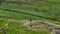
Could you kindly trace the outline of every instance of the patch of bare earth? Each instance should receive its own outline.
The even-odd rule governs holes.
[[[51,27],[59,27],[60,26],[49,22],[46,22],[46,21],[41,21],[41,20],[34,20],[32,21],[32,26],[29,26],[29,21],[25,21],[22,26],[24,26],[25,28],[33,31],[39,32],[42,31],[42,30],[45,31],[45,30],[48,30],[49,31],[51,25]],[[48,27],[48,28],[47,27]],[[47,28],[47,29],[46,29]]]
[[[23,26],[27,29],[34,31],[39,32],[42,30],[47,30],[45,29],[44,29],[43,25],[38,24],[40,23],[40,20],[36,20],[32,21],[32,23],[34,25],[30,26],[29,25],[29,21],[25,21],[22,26]]]

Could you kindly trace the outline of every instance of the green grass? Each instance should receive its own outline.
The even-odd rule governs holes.
[[[43,3],[42,6],[38,6],[38,7],[37,6],[32,6],[32,5],[20,5],[20,8],[19,5],[15,5],[15,4],[11,5],[12,3],[9,6],[8,8],[11,7],[11,8],[15,8],[16,9],[18,8],[19,10],[18,11],[20,11],[20,12],[25,12],[30,14],[38,15],[38,16],[42,16],[42,17],[36,17],[36,16],[27,15],[27,14],[16,13],[16,12],[8,12],[8,11],[0,10],[0,12],[1,14],[5,14],[6,15],[7,14],[7,16],[4,17],[4,16],[0,16],[4,18],[8,18],[8,19],[30,19],[30,18],[33,18],[33,19],[41,19],[41,20],[45,20],[45,18],[42,18],[42,17],[46,17],[47,18],[57,19],[57,20],[60,20],[60,15],[59,15],[60,14],[60,10],[59,10],[60,8],[59,8],[60,7],[60,4],[56,4],[56,5],[55,4],[47,4],[46,2]],[[5,6],[6,4],[5,5],[4,4],[0,6],[0,7],[3,7],[4,8],[5,7],[6,8],[6,6]],[[54,21],[52,22],[56,24],[59,24],[59,22],[58,23]],[[55,7],[52,7],[52,6],[55,6]],[[18,7],[16,8],[16,6]],[[50,5],[51,7],[49,7]],[[37,12],[36,10],[38,10]],[[7,6],[8,6],[8,3]],[[10,6],[11,5],[11,6]],[[11,6],[12,6],[12,7]],[[58,10],[57,10],[58,9]],[[55,15],[56,14],[56,15]],[[7,16],[8,16],[8,17]],[[48,19],[49,20],[49,19]],[[51,20],[52,21],[52,20]]]
[[[28,19],[33,18],[34,19],[38,19],[39,17],[34,16],[25,14],[14,12],[2,10],[0,10],[0,18],[4,18],[11,19],[19,19],[17,20],[22,19]]]
[[[32,30],[26,29],[25,27],[22,26],[22,21],[19,21],[19,20],[27,20],[28,19],[29,20],[31,18],[35,20],[42,20],[42,21],[50,22],[55,24],[60,25],[60,22],[59,22],[60,21],[60,4],[59,3],[50,3],[51,2],[39,1],[39,2],[34,1],[30,3],[30,1],[29,2],[27,2],[27,4],[3,3],[0,5],[0,8],[3,8],[4,9],[4,8],[12,9],[13,10],[13,9],[19,9],[17,11],[24,12],[24,13],[28,13],[28,14],[17,13],[18,12],[6,11],[6,10],[2,10],[0,9],[0,30],[4,26],[4,24],[9,23],[9,25],[8,26],[9,28],[6,30],[7,34],[50,34],[50,32],[48,32],[47,30],[45,31],[45,30],[44,31],[36,32],[35,31],[31,31]],[[29,14],[34,14],[34,15],[37,15],[42,17],[37,17],[37,16],[29,15]],[[50,19],[46,19],[46,18],[51,18],[51,19],[54,19],[58,21],[50,20]],[[25,0],[21,0],[21,2],[26,2]],[[15,1],[15,0],[9,0],[9,1]],[[12,21],[9,21],[10,18]],[[17,21],[14,21],[12,20],[13,19]],[[60,1],[58,0],[57,2]],[[43,18],[44,16],[45,18]],[[53,0],[50,0],[53,1]],[[54,1],[55,2],[55,0]],[[31,3],[33,3],[31,4]],[[12,8],[14,8],[12,9]],[[17,0],[16,1],[17,1]],[[20,0],[19,0],[20,1]],[[49,1],[49,0],[48,0]]]
[[[3,3],[0,5],[0,8],[8,8],[8,9],[12,9],[13,10],[13,9],[18,9],[17,11],[24,12],[24,13],[28,13],[28,14],[34,14],[34,15],[37,15],[42,17],[37,17],[37,16],[27,15],[27,14],[22,14],[23,13],[9,12],[4,10],[0,10],[0,12],[3,15],[1,16],[2,18],[7,18],[7,19],[30,19],[30,18],[33,18],[33,19],[41,19],[41,20],[46,20],[46,21],[49,21],[56,24],[60,24],[60,22],[57,22],[60,21],[60,4],[59,3],[50,3],[50,2],[40,1],[38,3],[36,1],[33,1],[32,4],[30,4],[27,2],[27,4]],[[46,18],[50,18],[58,21],[54,21],[49,19],[46,19]],[[6,16],[4,16],[5,14]],[[45,17],[44,19],[43,17]],[[21,1],[22,2],[22,0]],[[14,8],[12,9],[12,8]],[[12,1],[12,0],[11,1]],[[30,1],[29,1],[30,2]],[[36,5],[37,4],[37,5]],[[7,15],[6,14],[7,14]]]
[[[13,20],[9,21],[7,20],[9,19],[0,19],[0,28],[1,28],[7,23],[9,23],[8,28],[9,29],[5,30],[7,34],[50,34],[48,31],[44,30],[43,30],[39,32],[32,31],[28,29],[26,29],[26,28],[22,26],[23,21],[22,20],[18,21],[19,20],[11,21]],[[2,33],[1,32],[1,34],[2,34]]]
[[[60,24],[60,22],[51,20],[45,18],[34,16],[26,14],[18,13],[9,11],[1,10],[0,11],[0,18],[11,19],[15,19],[19,20],[30,19],[31,18],[37,20],[47,21],[53,23],[60,25],[59,22]]]
[[[49,1],[56,2],[60,2],[60,0],[42,0],[45,1]],[[10,1],[19,1],[17,0],[7,0]],[[18,0],[24,2],[27,0]],[[37,0],[37,1],[38,1],[39,0]]]
[[[34,15],[42,16],[42,17],[51,18],[51,19],[60,20],[60,4],[57,4],[57,3],[50,3],[50,2],[40,1],[38,3],[34,3],[34,5],[31,4],[20,4],[20,5],[16,4],[15,3],[13,4],[13,3],[3,3],[0,5],[0,8],[7,8],[8,7],[8,9],[11,9],[14,10],[14,9],[19,9],[16,11],[25,12],[25,13],[34,14]],[[34,1],[35,2],[35,1]],[[36,4],[37,4],[37,5]],[[13,8],[13,9],[12,8]]]
[[[56,2],[60,2],[60,0],[45,0],[47,1]]]

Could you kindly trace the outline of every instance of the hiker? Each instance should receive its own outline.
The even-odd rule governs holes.
[[[32,19],[30,19],[29,26],[32,26]]]

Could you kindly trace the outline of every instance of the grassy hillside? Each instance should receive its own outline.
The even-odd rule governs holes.
[[[47,2],[43,0],[44,1],[40,0],[4,0],[6,1],[2,1],[1,5],[0,3],[0,34],[3,34],[5,32],[8,34],[49,34],[51,33],[47,30],[43,30],[43,28],[41,28],[38,32],[31,30],[27,29],[27,27],[22,26],[24,22],[25,24],[25,20],[27,23],[30,18],[34,19],[32,20],[39,20],[43,21],[47,22],[45,21],[52,23],[59,25],[60,25],[60,4],[56,2],[55,4],[55,1],[55,0],[54,1],[54,2],[48,2],[47,0]],[[7,24],[8,24],[7,28],[8,26],[7,30],[4,26]],[[2,33],[1,31],[1,29],[3,31]],[[39,28],[40,28],[40,27],[39,26]],[[2,29],[2,28],[3,28],[4,29]],[[53,1],[53,0],[52,0],[52,1]]]
[[[25,14],[27,15],[23,14],[14,12],[2,10],[0,10],[0,34],[4,34],[2,33],[6,32],[8,34],[48,34],[49,33],[50,34],[50,32],[46,31],[47,30],[42,30],[39,32],[40,31],[37,32],[30,30],[23,26],[22,25],[26,20],[28,22],[29,17],[30,18],[34,19],[38,19],[39,17],[29,15]],[[8,29],[7,29],[6,30],[5,24],[8,24],[8,27],[7,25]],[[5,32],[2,32],[1,33],[1,28],[2,30],[3,31]],[[2,28],[4,28],[3,30]]]
[[[45,0],[47,1],[56,2],[60,2],[60,0]]]
[[[12,19],[22,20],[23,19],[28,19],[33,18],[34,19],[38,19],[39,17],[34,16],[25,14],[14,12],[10,11],[0,10],[0,18]]]
[[[1,22],[0,26],[0,30],[3,26],[4,27],[5,24],[8,23],[9,23],[7,31],[5,27],[5,32],[8,34],[41,34],[39,33],[43,34],[48,34],[48,31],[35,32],[27,29],[22,26],[23,21],[22,23],[22,21],[13,20],[11,21],[10,19],[10,21],[6,19],[0,19],[0,24]],[[0,33],[0,34],[4,34],[2,33]],[[43,33],[43,32],[44,32],[45,33]]]
[[[7,3],[7,2],[1,4],[0,7],[1,8],[5,9],[3,8],[11,10],[15,10],[26,13],[31,14],[37,15],[40,16],[47,18],[49,18],[55,20],[59,20],[60,22],[60,9],[59,11],[60,7],[60,4],[58,3],[54,3],[42,1],[32,1],[34,2],[30,1],[26,2],[27,1],[24,2],[20,1],[18,2],[20,3],[16,3],[19,1],[16,2],[17,1],[14,1],[10,2]]]
[[[60,22],[58,21],[56,21],[44,18],[45,17],[41,17],[34,15],[30,14],[20,13],[10,11],[0,10],[0,18],[11,19],[20,20],[24,20],[28,19],[28,21],[31,17],[33,20],[38,20],[47,21],[53,23],[60,25]]]

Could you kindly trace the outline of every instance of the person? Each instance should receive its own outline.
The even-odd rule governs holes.
[[[29,26],[32,26],[32,19],[30,19]]]

